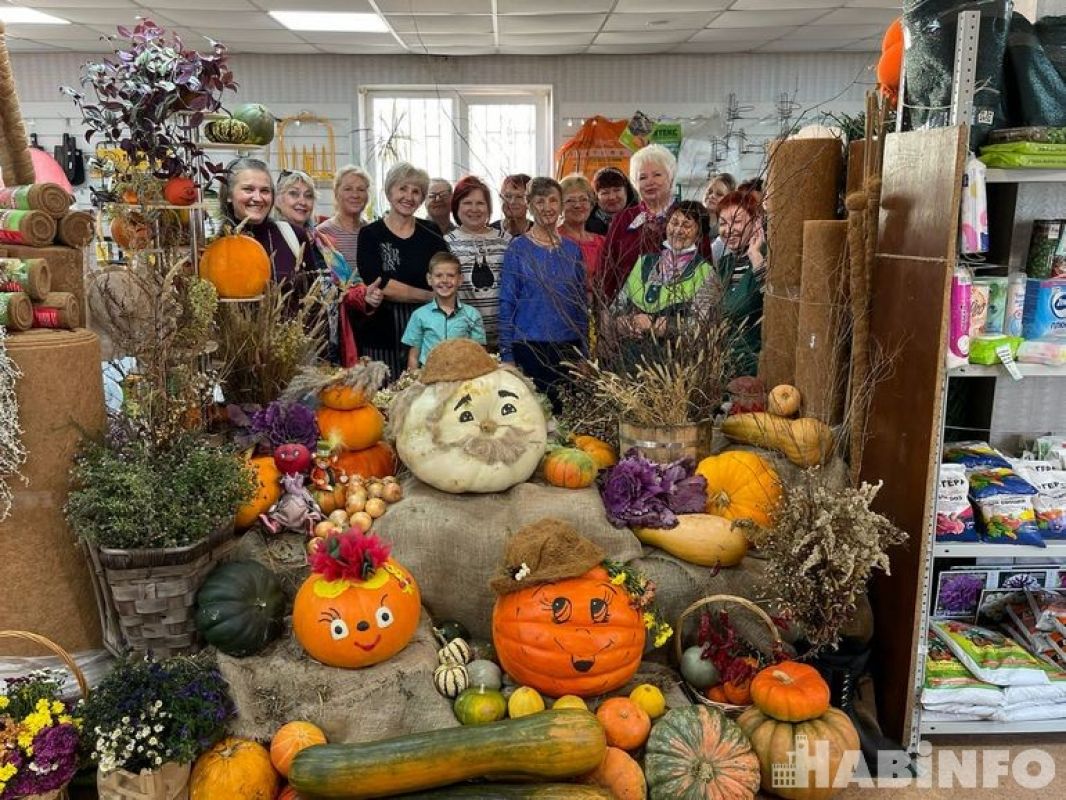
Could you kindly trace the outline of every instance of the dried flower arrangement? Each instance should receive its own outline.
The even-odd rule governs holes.
[[[297,301],[292,293],[269,283],[263,298],[259,303],[221,303],[217,317],[220,371],[224,396],[229,403],[266,405],[280,396],[302,367],[313,362],[323,347],[325,317],[320,312],[320,296],[317,287]]]
[[[6,329],[0,325],[0,419],[2,423],[0,427],[0,522],[6,519],[11,510],[12,492],[8,482],[9,478],[17,475],[26,458],[26,451],[21,441],[22,430],[19,421],[19,411],[15,388],[16,381],[21,375],[17,365],[9,357],[6,346]]]
[[[767,585],[775,587],[794,620],[802,626],[807,640],[815,650],[835,646],[839,641],[842,629],[851,618],[874,570],[881,569],[888,573],[890,565],[887,549],[905,542],[908,536],[882,515],[871,510],[870,505],[881,485],[863,484],[858,488],[829,486],[821,470],[811,468],[783,486],[782,497],[770,531],[761,547],[768,560]]]
[[[296,402],[319,393],[328,388],[346,388],[360,391],[368,402],[372,402],[375,394],[385,383],[389,375],[389,367],[381,362],[372,361],[364,357],[351,367],[346,368],[327,365],[308,365],[301,368],[288,385],[280,399],[290,402]]]

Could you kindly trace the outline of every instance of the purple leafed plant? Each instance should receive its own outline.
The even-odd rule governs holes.
[[[634,448],[628,451],[620,461],[601,476],[599,486],[607,517],[611,524],[620,528],[633,526],[637,527],[674,528],[678,523],[677,514],[704,512],[706,505],[706,479],[695,474],[695,461],[690,458],[663,465],[648,460]]]

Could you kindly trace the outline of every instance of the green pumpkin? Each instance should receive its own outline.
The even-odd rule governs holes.
[[[501,692],[483,687],[470,687],[461,692],[454,702],[453,709],[457,719],[462,725],[479,725],[499,721],[505,717],[507,710],[507,702]]]
[[[470,636],[468,630],[462,623],[452,620],[445,620],[438,625],[434,626],[433,631],[441,644],[446,644],[451,641],[458,638],[469,640]]]
[[[256,103],[248,103],[236,107],[232,112],[231,116],[247,125],[250,130],[250,135],[247,140],[249,144],[260,145],[267,145],[273,140],[275,133],[275,126],[276,120],[273,114],[263,105]]]
[[[720,711],[703,706],[688,706],[670,710],[654,724],[646,745],[644,769],[649,789],[650,800],[704,800],[711,797],[727,800],[753,800],[759,790],[761,780],[760,763],[742,729]]]
[[[196,600],[196,626],[206,642],[226,654],[241,657],[256,654],[282,633],[286,604],[283,589],[276,575],[257,561],[244,560],[221,564],[210,573],[199,589]]]
[[[697,689],[703,690],[718,683],[720,679],[715,665],[708,659],[702,659],[702,646],[691,646],[686,649],[682,655],[680,666],[680,672],[687,682]]]
[[[239,120],[231,118],[227,119],[215,120],[206,125],[204,131],[207,139],[212,142],[240,144],[246,142],[251,135],[251,130],[247,125]]]

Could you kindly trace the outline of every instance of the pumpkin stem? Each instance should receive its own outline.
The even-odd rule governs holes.
[[[785,671],[778,669],[774,669],[771,674],[774,679],[783,684],[788,685],[795,683],[794,679]]]
[[[700,761],[695,767],[693,771],[693,778],[699,784],[708,784],[716,780],[717,772],[713,763],[706,761]]]
[[[731,497],[725,490],[721,490],[710,499],[712,503],[719,508],[728,508],[731,503]]]

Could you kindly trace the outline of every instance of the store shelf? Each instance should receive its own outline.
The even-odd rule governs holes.
[[[954,368],[948,371],[949,377],[998,377],[1009,378],[1010,376],[1006,369],[1001,365],[983,365],[970,364]],[[1017,366],[1024,377],[1066,377],[1066,367],[1024,363],[1018,362]]]
[[[962,543],[935,543],[933,550],[934,558],[1057,558],[1066,557],[1066,541],[1057,542],[1049,541],[1044,548],[1024,545],[996,544],[982,542]]]
[[[1066,732],[1066,718],[1059,719],[1010,722],[1001,722],[989,720],[957,721],[930,721],[923,719],[920,725],[920,730],[923,735],[978,734],[1001,734]]]
[[[266,150],[268,146],[264,145],[217,143],[204,141],[197,143],[197,147],[205,151],[216,151],[237,152],[241,153],[248,152],[258,152]]]
[[[1009,169],[989,168],[986,172],[986,183],[1066,183],[1066,169]]]

